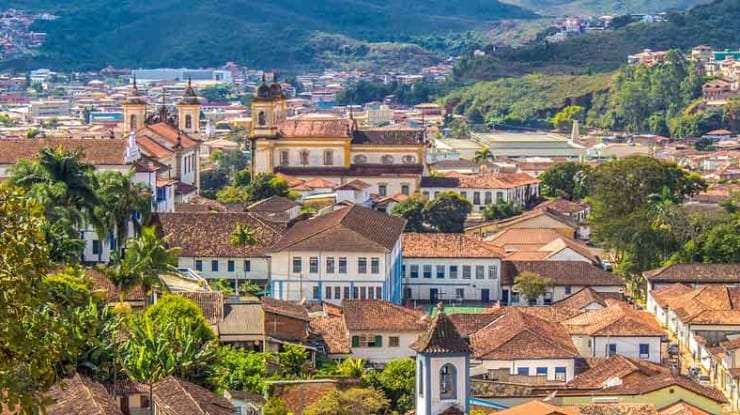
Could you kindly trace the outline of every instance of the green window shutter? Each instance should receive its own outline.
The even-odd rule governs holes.
[[[377,347],[382,347],[382,336],[380,335],[376,335],[375,337],[374,346]]]
[[[360,341],[359,336],[352,336],[352,347],[359,347]]]

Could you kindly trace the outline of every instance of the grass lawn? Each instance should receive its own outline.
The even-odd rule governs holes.
[[[476,314],[485,312],[485,307],[481,306],[463,305],[445,305],[444,311],[448,314]],[[438,311],[436,305],[427,305],[426,308],[433,318]]]

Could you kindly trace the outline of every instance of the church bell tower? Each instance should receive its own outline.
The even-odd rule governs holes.
[[[147,102],[143,96],[141,96],[137,86],[136,78],[134,76],[131,93],[122,105],[123,111],[123,134],[124,136],[128,134],[132,131],[137,131],[144,126],[146,114]]]
[[[181,100],[177,103],[178,117],[178,129],[187,133],[193,136],[197,136],[200,132],[200,112],[201,104],[192,86],[191,79],[188,78],[187,86],[184,94]]]

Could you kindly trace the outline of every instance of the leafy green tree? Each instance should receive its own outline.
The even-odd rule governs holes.
[[[405,228],[406,232],[425,232],[424,219],[424,208],[428,200],[421,193],[416,193],[409,196],[407,199],[400,202],[391,209],[391,214],[397,216],[404,218],[407,222]]]
[[[489,147],[483,147],[475,152],[474,156],[473,161],[477,163],[482,163],[491,162],[495,161],[495,156]]]
[[[511,200],[507,201],[501,200],[497,200],[497,201],[486,206],[484,212],[484,216],[486,220],[497,220],[506,219],[520,214],[523,212],[523,208],[518,204]]]
[[[227,278],[218,278],[216,279],[209,279],[208,282],[209,287],[214,290],[223,293],[224,296],[229,296],[234,294],[234,289]]]
[[[328,394],[323,396],[320,400],[306,408],[303,413],[306,415],[379,415],[385,413],[389,406],[388,400],[380,391],[370,388],[366,389],[362,388],[355,388],[345,391],[333,391]]]
[[[415,402],[415,395],[416,363],[414,359],[406,358],[391,360],[380,372],[372,369],[362,378],[366,383],[376,389],[383,391],[386,397],[390,398],[390,408],[399,413],[406,413],[414,408]]]
[[[0,360],[0,388],[3,392],[3,408],[13,408],[20,405],[27,414],[39,409],[42,393],[56,381],[57,363],[65,360],[76,353],[76,343],[70,339],[70,331],[81,328],[65,327],[62,321],[57,320],[52,308],[48,306],[50,300],[44,279],[49,261],[49,252],[45,236],[47,229],[42,207],[34,200],[26,197],[18,190],[0,189],[0,287],[0,319],[5,322],[0,329],[0,353],[4,356]]]
[[[710,138],[702,138],[694,144],[694,148],[698,151],[714,151],[716,148],[712,139]]]
[[[295,199],[297,195],[293,192],[291,192],[287,181],[283,178],[270,173],[262,173],[257,175],[254,179],[246,188],[250,202],[254,202],[266,199],[273,196],[280,196]]]
[[[362,377],[365,371],[365,367],[367,363],[367,361],[361,358],[350,358],[345,359],[337,365],[335,370],[336,374],[343,376],[358,378]]]
[[[216,361],[214,365],[214,372],[215,379],[213,383],[223,390],[234,390],[262,395],[264,392],[267,367],[266,356],[262,353],[252,352],[241,349],[236,349],[229,346],[220,346],[217,352]]]
[[[740,262],[740,216],[736,216],[733,221],[716,226],[707,233],[705,241],[701,249],[701,254],[705,262],[730,263],[736,263]]]
[[[569,105],[564,108],[559,112],[553,116],[552,120],[553,128],[560,131],[567,130],[572,126],[573,122],[577,120],[581,121],[585,112],[585,108],[581,106],[575,105]]]
[[[240,247],[251,246],[255,245],[257,243],[256,234],[255,230],[251,228],[248,224],[237,224],[234,230],[230,236],[231,241],[232,245]]]
[[[730,130],[735,132],[740,131],[740,97],[733,97],[728,100],[724,108],[724,114],[723,118],[727,121],[727,125]]]
[[[531,303],[535,302],[539,297],[543,295],[552,287],[552,283],[550,279],[533,272],[522,272],[515,277],[513,289],[517,291],[527,299]]]
[[[128,239],[125,248],[125,256],[121,259],[118,255],[114,260],[114,264],[110,269],[109,275],[113,282],[121,289],[122,295],[134,287],[140,286],[147,295],[151,295],[154,287],[165,288],[158,277],[163,274],[179,275],[179,271],[177,266],[179,249],[175,248],[168,248],[165,240],[159,238],[154,227],[143,227],[140,235],[136,238]]]
[[[250,200],[250,196],[248,192],[245,187],[231,186],[227,186],[219,190],[216,194],[216,200],[222,203],[229,204],[242,204],[246,203]]]
[[[446,233],[460,233],[464,231],[464,224],[467,217],[472,210],[472,204],[458,193],[454,191],[440,192],[435,198],[427,203],[423,211],[425,219],[428,224],[439,232]]]
[[[544,172],[539,177],[542,183],[542,194],[547,197],[561,197],[568,200],[580,200],[586,197],[589,193],[593,178],[593,168],[589,165],[584,163],[570,162],[553,164]]]
[[[233,90],[231,86],[224,84],[217,84],[204,87],[199,90],[199,95],[201,96],[210,102],[225,102],[233,98]]]
[[[287,343],[283,345],[283,350],[277,354],[277,374],[282,379],[300,379],[305,377],[311,370],[311,363],[306,349],[300,345]]]
[[[291,415],[284,400],[274,396],[272,396],[267,399],[267,401],[263,407],[263,415]]]
[[[468,123],[464,120],[457,119],[453,119],[450,125],[451,134],[453,138],[462,139],[469,138],[471,135],[471,131]]]
[[[8,114],[0,114],[0,125],[4,126],[5,127],[10,127],[14,125],[14,121],[12,120]]]

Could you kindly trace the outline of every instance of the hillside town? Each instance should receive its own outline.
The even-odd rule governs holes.
[[[396,86],[398,92],[446,82],[453,76],[454,58],[414,73],[329,70],[295,76],[228,63],[216,68],[105,68],[95,72],[64,72],[46,68],[0,73],[0,290],[8,299],[0,311],[11,340],[0,351],[13,364],[0,366],[0,414],[217,415],[415,414],[419,415],[612,414],[691,415],[740,413],[740,133],[731,127],[672,138],[633,129],[599,129],[574,116],[549,129],[507,128],[478,122],[438,101],[409,104],[397,93],[366,103],[347,96],[361,82]],[[740,93],[740,52],[699,46],[684,54],[702,69],[701,105],[727,108]],[[0,57],[38,48],[46,35],[27,31],[34,19],[55,18],[7,10],[0,15]],[[629,57],[628,64],[642,69],[670,63],[669,52],[647,50]],[[607,28],[612,18],[589,22],[568,18],[563,33]]]

